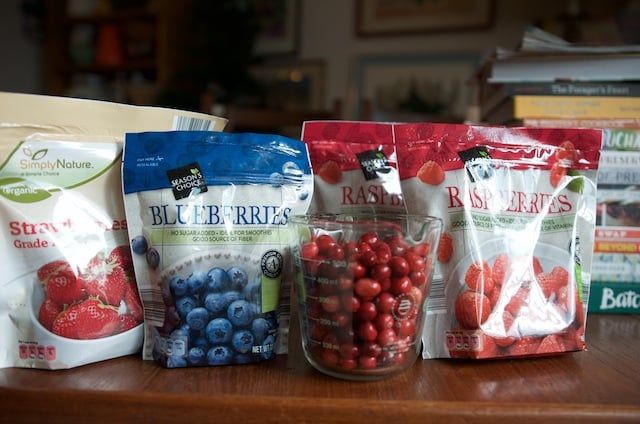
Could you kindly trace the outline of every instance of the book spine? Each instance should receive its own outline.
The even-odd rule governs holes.
[[[575,128],[579,127],[588,128],[640,128],[640,117],[636,118],[588,119],[539,118],[526,118],[522,120],[522,125],[529,127],[558,127]]]
[[[574,96],[514,96],[514,118],[568,118],[587,119],[610,118],[635,118],[640,117],[640,97],[598,97],[592,96],[588,97]]]
[[[621,97],[640,97],[640,84],[634,83],[590,83],[568,82],[548,83],[510,83],[503,84],[502,90],[507,95],[539,95],[546,96],[550,95],[557,96],[576,96]]]

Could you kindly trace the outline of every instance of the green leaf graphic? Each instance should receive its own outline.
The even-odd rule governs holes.
[[[22,203],[34,203],[45,199],[51,197],[51,195],[47,190],[43,190],[32,186],[26,183],[24,179],[15,177],[0,179],[0,195],[12,201]]]
[[[38,160],[43,158],[48,153],[48,149],[42,149],[37,151],[33,154],[31,159],[34,160]]]
[[[582,194],[584,186],[584,177],[575,170],[569,170],[567,173],[568,176],[574,177],[567,185],[567,189],[573,192]]]
[[[194,175],[196,175],[198,173],[198,169],[197,168],[194,168],[190,169],[190,172]]]

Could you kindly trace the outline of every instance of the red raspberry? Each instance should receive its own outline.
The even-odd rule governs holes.
[[[514,320],[513,316],[507,311],[503,311],[503,322],[506,335],[513,324]],[[502,337],[500,338],[494,338],[495,344],[501,347],[507,347],[511,345],[515,342],[515,337]]]
[[[516,340],[510,347],[508,353],[509,356],[518,356],[531,355],[536,354],[538,347],[540,344],[540,338],[527,336]]]
[[[563,352],[567,350],[561,337],[557,335],[548,335],[542,340],[536,351],[537,354],[547,354],[554,353]]]
[[[486,261],[483,261],[482,264],[474,263],[470,266],[465,274],[465,282],[470,290],[486,293],[490,293],[493,289],[494,284],[492,278],[491,269]]]
[[[470,357],[478,359],[489,358],[493,358],[498,356],[498,347],[492,337],[487,335],[482,331],[481,336],[482,349],[478,351],[470,351]]]
[[[431,185],[438,185],[442,183],[445,178],[445,174],[443,168],[439,164],[434,161],[426,161],[421,167],[418,171],[417,174],[418,179],[424,183]]]
[[[541,289],[545,297],[545,298],[549,299],[553,293],[555,293],[557,286],[556,281],[552,275],[544,273],[539,273],[536,277],[537,282]]]
[[[499,286],[495,286],[493,290],[488,294],[487,295],[490,301],[490,303],[493,310],[499,301],[501,292],[501,287]]]
[[[550,183],[552,187],[557,187],[567,173],[568,169],[562,162],[556,162],[551,166],[549,178],[550,178]]]
[[[438,261],[442,263],[448,263],[452,256],[453,252],[453,241],[452,236],[448,233],[442,233],[439,243],[437,254]]]
[[[569,282],[569,274],[567,270],[559,266],[557,266],[552,269],[551,274],[556,284],[556,288],[561,288],[559,287],[567,286]]]
[[[539,258],[538,258],[534,256],[532,260],[533,272],[534,270],[534,275],[537,275],[543,272],[543,269],[540,262]]]
[[[496,257],[492,269],[492,275],[495,286],[500,286],[504,283],[505,279],[508,275],[509,270],[511,266],[511,261],[509,257],[506,253],[502,253]]]
[[[338,163],[334,161],[327,161],[320,167],[317,174],[326,182],[330,184],[336,184],[341,181],[342,175],[342,171]]]
[[[559,145],[554,155],[556,160],[562,162],[566,167],[571,167],[578,158],[578,152],[575,147],[571,141],[566,140]]]
[[[517,316],[522,306],[527,303],[529,295],[529,288],[521,287],[513,296],[509,301],[505,307],[505,311],[509,312],[513,317]]]

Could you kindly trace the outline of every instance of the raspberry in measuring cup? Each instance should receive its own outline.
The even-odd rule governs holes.
[[[441,224],[439,220],[430,217],[401,215],[381,216],[359,214],[355,215],[323,215],[291,218],[301,235],[299,247],[295,251],[298,272],[297,295],[299,306],[303,348],[308,361],[317,369],[327,374],[341,378],[366,380],[384,378],[395,374],[414,364],[421,346],[420,335],[424,319],[423,306],[429,290],[433,261]]]

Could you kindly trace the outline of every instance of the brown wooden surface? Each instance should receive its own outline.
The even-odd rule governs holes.
[[[436,422],[457,423],[476,422],[499,423],[640,422],[640,316],[618,316],[594,315],[589,318],[587,336],[588,351],[544,358],[476,362],[447,360],[420,361],[406,372],[392,379],[375,382],[353,382],[337,380],[314,371],[306,362],[297,344],[289,357],[282,356],[271,362],[253,365],[167,370],[134,357],[126,357],[65,371],[14,369],[0,370],[0,422],[58,422],[219,423],[320,422],[400,424],[410,422],[431,423]]]

